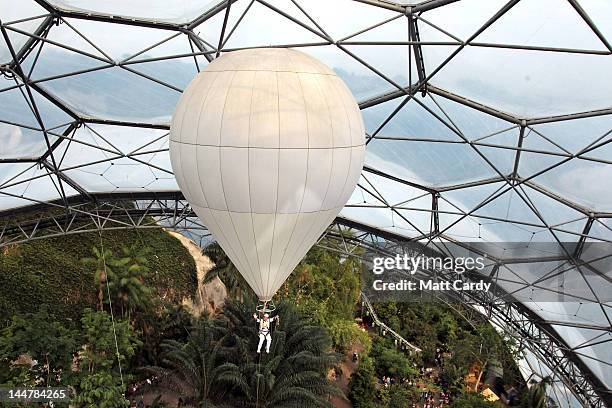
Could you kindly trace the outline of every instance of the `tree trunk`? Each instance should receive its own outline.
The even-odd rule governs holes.
[[[486,368],[487,362],[488,362],[486,359],[482,366],[478,376],[476,382],[474,389],[474,392],[478,392],[478,387],[480,383],[482,377]]]
[[[50,370],[50,365],[48,355],[45,356],[47,368],[47,379],[46,384],[47,388],[49,386]]]
[[[102,311],[103,309],[103,298],[104,300],[103,294],[102,285],[101,283],[98,295],[99,305],[99,310]]]

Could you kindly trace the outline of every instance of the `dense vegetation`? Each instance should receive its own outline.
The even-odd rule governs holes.
[[[521,376],[514,361],[518,350],[512,339],[503,337],[487,322],[479,316],[475,318],[474,313],[465,306],[458,304],[454,305],[454,309],[444,304],[413,302],[399,303],[390,302],[377,305],[378,315],[392,328],[409,341],[419,345],[423,350],[421,357],[424,364],[434,365],[436,350],[448,351],[453,356],[447,362],[447,371],[443,372],[447,379],[447,385],[451,386],[452,382],[466,375],[469,369],[475,365],[481,368],[477,373],[482,380],[483,371],[489,364],[494,362],[504,367],[504,381],[508,384],[512,384],[520,380]],[[463,316],[473,316],[470,320]],[[452,371],[454,375],[449,375],[448,371]]]
[[[144,394],[163,396],[165,400],[178,400],[187,406],[268,407],[329,406],[328,396],[342,393],[326,379],[328,371],[339,362],[340,356],[331,351],[331,341],[324,330],[303,316],[287,303],[281,303],[277,309],[283,314],[282,326],[276,328],[274,342],[270,354],[257,355],[253,351],[258,329],[252,318],[253,304],[229,302],[216,318],[203,315],[197,319],[178,315],[183,331],[169,333],[160,343],[157,364],[139,364],[136,356],[144,346],[137,326],[117,317],[113,326],[110,313],[85,309],[79,325],[73,325],[56,320],[44,309],[37,313],[24,316],[16,315],[0,337],[0,384],[7,386],[16,385],[72,386],[76,391],[76,403],[82,407],[127,407],[131,402],[124,396],[128,384],[136,384],[146,377],[155,380],[132,396],[132,400],[138,400]],[[39,363],[32,366],[27,363],[16,363],[25,352]]]
[[[298,311],[326,329],[332,339],[334,348],[338,351],[346,351],[358,342],[369,349],[370,337],[360,329],[355,322],[355,312],[361,289],[360,272],[361,264],[354,258],[343,258],[336,252],[314,247],[307,254],[277,293],[275,299],[289,302],[296,306]],[[254,299],[254,295],[238,271],[216,243],[206,248],[205,252],[217,266],[209,273],[210,277],[219,276],[226,285],[230,295],[237,299]]]
[[[278,292],[278,298],[286,299],[296,305],[298,309],[328,330],[333,341],[333,345],[338,351],[345,352],[355,345],[360,343],[368,351],[370,347],[370,337],[358,327],[354,320],[356,307],[359,301],[361,286],[360,274],[361,264],[355,257],[345,258],[338,253],[318,247],[313,247]]]
[[[253,345],[256,341],[257,327],[252,317],[253,304],[237,303],[228,303],[216,319],[201,318],[190,332],[186,341],[169,341],[164,344],[165,353],[162,367],[148,367],[147,371],[154,374],[158,380],[153,389],[174,393],[179,392],[185,404],[195,406],[267,407],[330,406],[327,397],[341,392],[327,380],[327,373],[339,360],[339,355],[330,352],[330,341],[324,330],[303,316],[287,303],[281,303],[277,310],[283,315],[282,324],[276,328],[274,341],[270,353],[257,354],[253,352]]]
[[[30,296],[15,304],[2,326],[0,338],[0,386],[70,386],[77,392],[74,402],[80,407],[126,407],[133,401],[159,395],[156,405],[163,406],[163,400],[196,406],[255,406],[260,407],[329,406],[328,397],[342,393],[327,380],[328,373],[341,359],[334,351],[328,332],[309,316],[305,316],[288,303],[279,303],[278,310],[283,316],[281,325],[276,327],[271,352],[260,357],[253,352],[257,340],[257,326],[251,315],[255,307],[247,290],[242,302],[228,302],[218,315],[194,318],[177,304],[182,295],[193,293],[193,261],[181,263],[185,254],[180,251],[164,253],[173,258],[166,265],[165,273],[156,270],[164,265],[159,255],[163,250],[141,244],[154,241],[139,236],[134,239],[104,241],[104,249],[94,244],[88,251],[72,251],[61,242],[59,250],[47,241],[35,242],[35,248],[47,248],[43,255],[49,262],[39,260],[27,266],[26,261],[34,249],[28,244],[13,248],[3,255],[3,269],[10,278],[20,268],[39,278],[37,285],[43,291],[46,282],[61,273],[53,265],[64,263],[72,268],[67,274],[83,283],[74,291],[76,299],[68,298],[64,292],[62,302],[17,288],[16,293]],[[14,293],[6,290],[4,302],[8,304],[15,300]],[[158,245],[173,244],[171,237],[155,237],[162,242]],[[168,271],[177,271],[178,278],[175,286]],[[60,296],[60,284],[49,289],[51,293]],[[73,288],[69,277],[66,288]],[[181,276],[192,282],[180,281]]]
[[[506,387],[523,388],[522,379],[514,361],[517,348],[510,339],[504,339],[491,325],[481,318],[467,320],[463,315],[470,315],[469,310],[459,305],[452,307],[436,303],[402,303],[388,302],[374,305],[379,318],[400,335],[423,350],[419,353],[410,355],[399,350],[392,339],[379,335],[374,335],[372,348],[369,358],[362,360],[358,369],[351,380],[349,395],[355,407],[383,407],[406,406],[423,401],[423,395],[434,396],[435,402],[439,401],[441,392],[449,397],[450,407],[494,407],[499,405],[488,402],[478,394],[489,370],[492,365],[503,367],[503,379],[495,391],[499,393]],[[390,377],[394,380],[390,385],[372,392],[373,384],[379,384],[382,377]],[[473,384],[466,384],[465,379],[468,374],[473,375]]]
[[[350,378],[345,396],[358,408],[399,408],[422,402],[423,394],[448,397],[451,408],[495,406],[476,393],[492,366],[503,367],[503,384],[522,386],[513,358],[518,348],[484,320],[463,318],[467,309],[430,303],[376,303],[376,312],[387,325],[424,351],[411,354],[397,347],[392,339],[368,325],[368,316],[360,305],[361,265],[357,258],[341,256],[337,251],[313,247],[275,297],[281,322],[274,328],[271,354],[256,354],[257,326],[252,317],[256,299],[242,277],[216,243],[204,251],[216,263],[206,280],[217,276],[226,284],[230,299],[214,316],[193,317],[179,305],[182,298],[193,294],[195,287],[195,268],[192,258],[177,240],[162,231],[104,233],[103,250],[97,235],[80,235],[10,247],[0,257],[0,275],[8,284],[1,286],[0,385],[70,386],[76,391],[78,407],[125,407],[140,400],[150,406],[253,407],[331,406],[331,398],[346,398],[332,378],[334,374]],[[537,407],[545,398],[545,382],[523,395],[523,407]],[[341,371],[354,352],[359,352],[358,363],[346,373]],[[468,386],[464,379],[470,373],[477,380]],[[357,325],[361,317],[366,325]]]
[[[160,345],[166,336],[182,335],[176,325],[186,325],[186,313],[175,305],[182,296],[191,296],[195,290],[193,261],[178,241],[162,231],[144,234],[127,234],[126,240],[117,240],[117,236],[105,236],[104,250],[94,245],[86,252],[82,246],[95,239],[91,236],[83,235],[79,244],[71,239],[58,245],[58,240],[40,241],[12,248],[2,256],[2,274],[12,282],[15,292],[3,291],[3,301],[12,306],[11,319],[3,321],[0,339],[0,385],[15,386],[69,386],[76,390],[75,404],[85,407],[115,407],[130,406],[125,396],[126,387],[136,376],[133,367],[157,362],[161,358]],[[143,242],[156,244],[162,255],[152,255],[152,247],[142,246]],[[22,271],[27,282],[20,286],[14,271]],[[41,251],[38,257],[31,255],[36,249]],[[176,285],[174,285],[172,272],[176,272]],[[34,289],[29,293],[27,284],[33,285]],[[66,243],[76,246],[73,251]],[[75,254],[84,255],[80,260]]]
[[[355,407],[404,407],[422,401],[422,391],[429,390],[437,397],[442,390],[448,393],[453,406],[491,407],[495,405],[485,400],[475,391],[481,389],[490,365],[503,366],[503,384],[522,388],[522,380],[514,361],[517,348],[510,339],[505,339],[483,318],[468,320],[464,316],[475,315],[466,308],[456,304],[454,308],[438,303],[379,303],[375,305],[378,316],[391,328],[422,349],[421,353],[411,355],[397,347],[394,341],[371,330],[366,332],[355,323],[355,317],[363,314],[359,307],[359,295],[361,287],[361,263],[354,258],[344,258],[336,251],[315,247],[310,251],[279,291],[276,297],[290,302],[305,315],[326,329],[333,341],[332,345],[336,351],[349,354],[357,345],[361,351],[360,363],[351,377],[347,396]],[[218,265],[217,273],[224,282],[231,282],[227,289],[241,298],[247,297],[250,291],[237,271],[216,244],[207,249],[207,253]],[[435,375],[426,377],[420,369],[435,366]],[[391,387],[382,386],[382,377],[392,377],[395,382]],[[471,372],[477,380],[467,388],[464,379]],[[324,242],[324,248],[334,247],[332,242]],[[443,365],[440,357],[443,353],[447,356]]]
[[[4,248],[0,255],[0,274],[2,281],[0,288],[0,321],[5,321],[17,313],[36,312],[40,304],[48,304],[50,314],[79,320],[82,308],[94,306],[99,292],[94,284],[95,268],[82,262],[83,258],[92,257],[92,247],[100,247],[100,236],[95,233],[85,233],[40,240]],[[151,255],[147,257],[150,271],[144,282],[159,295],[175,303],[180,303],[181,299],[193,295],[196,282],[196,273],[193,259],[177,239],[161,230],[142,230],[140,231],[106,231],[102,236],[103,247],[114,253],[120,253],[124,247],[129,248],[133,246],[150,248]]]

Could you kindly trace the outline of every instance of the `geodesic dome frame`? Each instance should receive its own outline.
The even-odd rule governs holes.
[[[404,242],[478,241],[487,242],[572,242],[573,246],[556,257],[533,254],[519,259],[493,250],[491,273],[505,289],[505,296],[463,300],[480,306],[490,319],[530,344],[532,371],[552,375],[560,384],[550,392],[563,405],[610,406],[611,363],[610,272],[582,255],[586,243],[611,241],[612,195],[605,179],[612,177],[610,148],[612,123],[612,83],[606,74],[612,71],[610,5],[596,0],[426,1],[404,4],[383,0],[333,1],[265,0],[154,2],[107,2],[100,4],[86,0],[33,0],[0,7],[0,61],[3,78],[0,87],[0,246],[61,234],[116,228],[158,228],[160,224],[178,229],[203,230],[175,185],[167,155],[167,131],[174,104],[191,77],[220,53],[246,47],[269,46],[298,47],[334,68],[358,98],[367,128],[368,156],[357,191],[326,235],[337,240],[348,254],[357,245],[397,252],[405,251]],[[533,302],[525,290],[564,291],[547,277],[561,274],[583,277],[589,293],[574,296],[574,302]],[[551,272],[534,281],[524,278],[534,266]]]

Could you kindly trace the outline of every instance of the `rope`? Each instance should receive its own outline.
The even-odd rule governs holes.
[[[258,353],[257,373],[257,386],[256,395],[257,393],[256,400],[256,405],[258,408],[259,404],[259,391],[260,373],[260,369],[261,353]]]
[[[258,407],[259,403],[259,391],[260,371],[260,367],[261,353],[256,353],[258,354],[257,359],[257,365],[256,382],[257,380],[256,387],[256,407]],[[259,329],[259,322],[256,321],[258,335],[262,335]],[[257,317],[262,318],[262,315],[260,311],[256,311],[256,312],[259,316]],[[262,342],[262,346],[263,348],[263,344]]]
[[[105,280],[110,311],[113,330],[114,339],[119,370],[122,388],[125,388],[122,372],[122,368],[120,360],[120,355],[118,347],[118,343],[115,324],[114,317],[114,313],[112,308],[112,304],[108,282],[108,276],[106,268],[106,264],[105,255],[103,244],[102,235],[101,231],[99,231],[100,240],[100,244],[102,253],[103,264],[105,276]]]

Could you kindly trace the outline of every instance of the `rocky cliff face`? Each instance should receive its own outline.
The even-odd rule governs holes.
[[[198,285],[195,298],[184,298],[182,304],[188,308],[195,316],[199,316],[204,310],[213,315],[219,309],[223,307],[227,294],[227,290],[223,282],[217,277],[208,283],[204,284],[204,279],[207,273],[213,268],[214,264],[208,257],[202,254],[202,249],[192,241],[179,233],[171,231],[166,231],[170,234],[178,239],[185,247],[193,258],[196,265]]]

